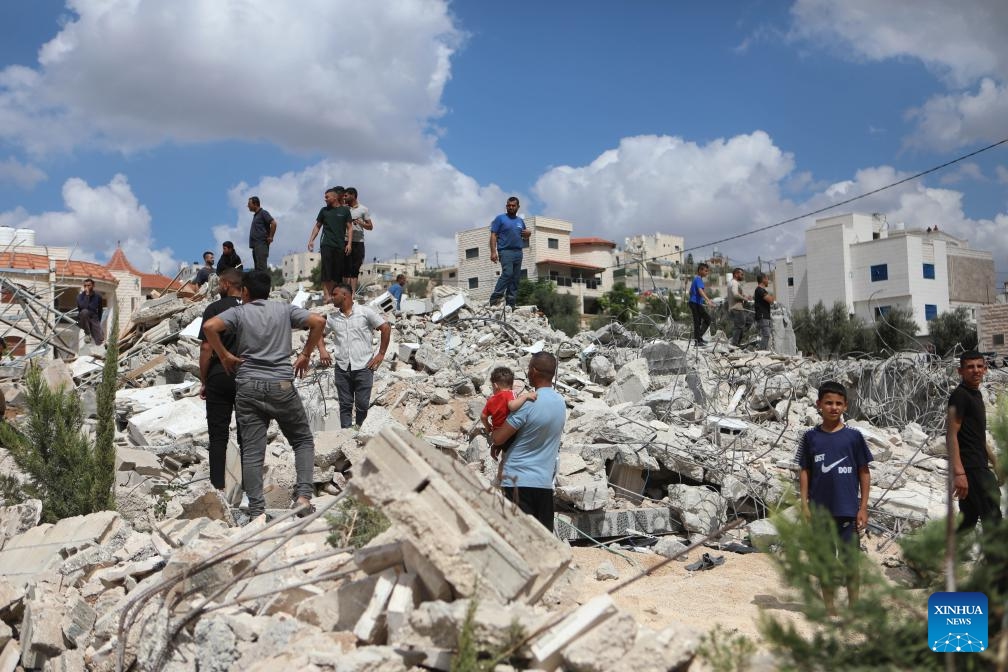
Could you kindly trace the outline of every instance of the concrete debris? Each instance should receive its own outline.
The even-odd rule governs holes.
[[[825,380],[837,380],[851,390],[848,423],[863,433],[875,457],[870,505],[873,523],[899,531],[944,516],[947,463],[943,434],[945,401],[957,381],[954,363],[904,352],[885,359],[816,361],[797,354],[787,314],[773,313],[775,353],[738,349],[715,337],[713,346],[698,351],[674,323],[654,324],[650,341],[618,322],[571,337],[553,329],[533,306],[510,311],[481,309],[460,290],[435,286],[430,299],[405,300],[396,313],[385,296],[376,300],[394,326],[386,363],[376,371],[369,414],[362,427],[341,429],[333,373],[318,368],[297,385],[316,438],[314,481],[320,515],[295,520],[287,511],[295,476],[292,451],[275,425],[268,430],[263,480],[270,520],[248,522],[242,503],[239,443],[228,446],[225,492],[210,487],[205,409],[199,397],[197,324],[207,301],[205,293],[173,293],[142,303],[123,330],[116,408],[116,510],[39,526],[42,503],[31,501],[0,508],[0,672],[16,668],[115,670],[118,658],[137,669],[204,670],[300,668],[346,670],[448,669],[472,600],[475,637],[486,648],[516,645],[516,655],[545,670],[677,669],[690,663],[701,633],[679,629],[649,631],[603,596],[565,610],[541,602],[568,570],[571,554],[567,540],[609,540],[686,561],[685,545],[739,517],[749,523],[734,539],[765,549],[778,542],[777,529],[766,517],[798,477],[794,450],[802,433],[818,423],[815,388]],[[568,421],[557,466],[555,536],[504,501],[493,485],[498,467],[477,428],[495,366],[509,366],[522,388],[530,356],[542,350],[558,355],[556,386],[568,404]],[[349,495],[378,508],[392,525],[353,553],[327,545],[326,508]],[[85,430],[92,432],[104,351],[83,349],[67,364],[57,360],[42,367],[48,384],[76,390],[86,411]],[[0,386],[12,412],[23,411],[22,364],[0,366]],[[1008,388],[1008,375],[993,369],[987,379],[990,389]],[[594,570],[600,582],[620,578],[612,562]],[[298,292],[294,299],[326,315],[309,292]],[[5,473],[17,474],[5,452],[0,454]],[[294,332],[294,350],[304,345],[305,333]],[[513,624],[528,638],[511,642]]]

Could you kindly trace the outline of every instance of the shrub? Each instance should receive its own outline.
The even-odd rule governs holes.
[[[558,293],[553,282],[545,279],[541,279],[536,282],[525,280],[520,281],[516,299],[517,305],[535,305],[543,312],[551,326],[571,336],[578,332],[580,328],[580,313],[578,309],[578,300],[574,295]]]
[[[390,527],[390,522],[379,509],[351,497],[347,497],[340,501],[328,519],[330,526],[330,534],[327,539],[328,543],[334,547],[339,548],[351,547],[359,549]]]
[[[978,345],[976,327],[970,323],[968,308],[960,307],[954,310],[942,313],[928,323],[928,329],[934,348],[934,352],[940,356],[949,356],[958,352],[974,350]]]

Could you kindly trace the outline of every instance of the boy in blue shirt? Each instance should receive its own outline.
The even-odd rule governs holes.
[[[837,382],[829,381],[820,385],[816,406],[822,418],[822,423],[805,433],[799,442],[797,458],[800,466],[800,493],[803,515],[807,521],[811,518],[811,504],[824,509],[833,517],[840,543],[835,552],[841,566],[842,580],[846,583],[849,603],[852,608],[857,599],[859,588],[856,560],[851,554],[859,550],[858,532],[866,528],[868,517],[867,510],[871,476],[868,465],[873,459],[862,433],[843,424],[843,414],[847,408],[847,394],[845,388]],[[823,600],[828,613],[835,614],[834,600],[835,590],[830,577],[821,577]]]
[[[705,263],[700,263],[697,268],[697,273],[693,280],[690,288],[688,305],[693,319],[694,339],[697,346],[704,346],[703,335],[712,322],[705,305],[713,305],[706,293],[704,280],[709,273],[709,266]]]
[[[389,294],[395,299],[395,311],[401,311],[401,299],[406,282],[406,278],[405,274],[398,274],[395,281],[388,290]]]

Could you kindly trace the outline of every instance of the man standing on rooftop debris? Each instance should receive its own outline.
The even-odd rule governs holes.
[[[728,284],[728,310],[732,327],[731,343],[737,347],[741,346],[742,337],[746,329],[746,314],[744,302],[752,297],[745,296],[742,285],[744,277],[744,271],[740,268],[734,268]]]
[[[501,446],[514,439],[503,458],[501,484],[505,497],[516,503],[523,512],[533,516],[552,532],[554,528],[554,512],[553,491],[562,434],[566,417],[566,406],[564,400],[553,388],[552,383],[556,373],[557,360],[551,353],[539,352],[531,357],[527,373],[529,385],[535,389],[537,396],[535,403],[527,403],[509,415],[504,423],[493,431],[493,445]]]
[[[1000,492],[995,472],[997,468],[996,457],[986,440],[986,411],[980,388],[987,370],[986,360],[980,352],[972,351],[961,355],[958,371],[962,381],[950,396],[946,424],[946,442],[949,459],[948,467],[952,474],[952,496],[958,500],[963,518],[958,528],[959,532],[972,531],[979,520],[983,523],[986,533],[991,532],[987,528],[1001,524]],[[994,470],[988,468],[988,461]]]
[[[771,306],[775,302],[775,298],[767,289],[769,281],[767,274],[759,273],[757,277],[758,286],[754,292],[754,300],[755,320],[760,336],[759,350],[768,350],[771,336]]]
[[[224,270],[230,268],[238,269],[241,272],[243,265],[242,260],[236,252],[232,241],[224,241],[222,244],[222,253],[216,268],[217,274],[221,275]]]
[[[506,203],[506,213],[497,216],[491,224],[489,242],[491,263],[501,263],[501,272],[495,287],[489,298],[490,305],[494,305],[503,297],[507,306],[514,308],[516,304],[517,291],[522,262],[524,245],[531,235],[523,219],[517,215],[520,205],[518,197],[511,196]]]
[[[343,282],[350,285],[355,294],[358,287],[359,272],[365,256],[364,231],[373,231],[373,224],[368,207],[359,203],[357,189],[353,187],[347,187],[345,194],[345,204],[350,209],[352,229],[351,246],[348,262],[345,266]]]
[[[249,245],[252,251],[254,266],[255,270],[268,271],[268,260],[269,248],[274,239],[277,223],[270,213],[261,207],[260,200],[258,196],[253,196],[248,199],[248,208],[253,214],[250,230]]]
[[[314,440],[301,399],[293,383],[294,376],[303,377],[310,361],[311,354],[321,339],[325,325],[325,317],[287,303],[267,300],[272,285],[269,272],[256,270],[244,273],[241,306],[231,308],[203,324],[204,333],[226,372],[236,374],[235,411],[243,442],[242,457],[243,486],[249,500],[249,515],[254,519],[265,513],[262,472],[267,440],[267,430],[271,419],[276,421],[293,450],[297,482],[291,507],[300,509],[299,516],[313,511],[310,501],[313,494]],[[292,328],[308,328],[309,334],[305,345],[291,366]],[[221,338],[225,332],[234,334],[235,353],[225,348]]]
[[[381,314],[369,306],[355,304],[353,291],[348,284],[337,284],[332,292],[332,302],[339,309],[326,318],[326,329],[333,336],[335,359],[335,371],[334,377],[339,399],[341,428],[352,427],[355,418],[358,428],[362,425],[368,414],[374,373],[383,361],[389,344],[391,327]],[[327,351],[323,340],[319,344],[319,353],[323,365],[329,365],[334,359]],[[371,332],[375,330],[380,332],[379,352],[374,352]]]
[[[320,262],[321,278],[325,300],[332,295],[333,287],[342,281],[351,251],[352,225],[352,212],[343,202],[345,191],[341,185],[326,190],[324,197],[326,205],[320,209],[307,244],[308,251],[313,252],[314,242],[320,231],[322,234],[320,244]]]
[[[234,376],[225,371],[220,359],[213,350],[201,325],[198,337],[201,342],[199,364],[201,385],[200,396],[206,403],[210,476],[211,483],[217,490],[225,490],[225,467],[230,425],[235,402],[236,389]],[[229,309],[240,305],[242,282],[241,272],[233,268],[223,269],[219,277],[220,299],[209,304],[203,313],[202,324]],[[236,351],[235,334],[226,332],[220,336],[224,348],[230,352]],[[238,427],[238,443],[241,447],[241,433]]]
[[[78,326],[84,333],[86,338],[90,338],[94,344],[100,346],[104,341],[104,335],[101,323],[103,311],[102,298],[100,294],[94,290],[94,282],[92,278],[88,278],[84,281],[82,291],[78,294],[76,302],[78,310]]]
[[[711,324],[711,320],[706,308],[707,305],[713,305],[705,291],[704,280],[710,272],[708,264],[701,262],[697,267],[697,272],[690,287],[688,304],[692,315],[694,338],[696,344],[699,348],[707,343],[703,339],[703,334]]]

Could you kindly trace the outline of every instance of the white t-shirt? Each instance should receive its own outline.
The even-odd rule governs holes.
[[[361,203],[351,209],[352,229],[352,242],[363,242],[364,238],[364,229],[362,223],[365,221],[370,222],[371,220],[369,209]]]

